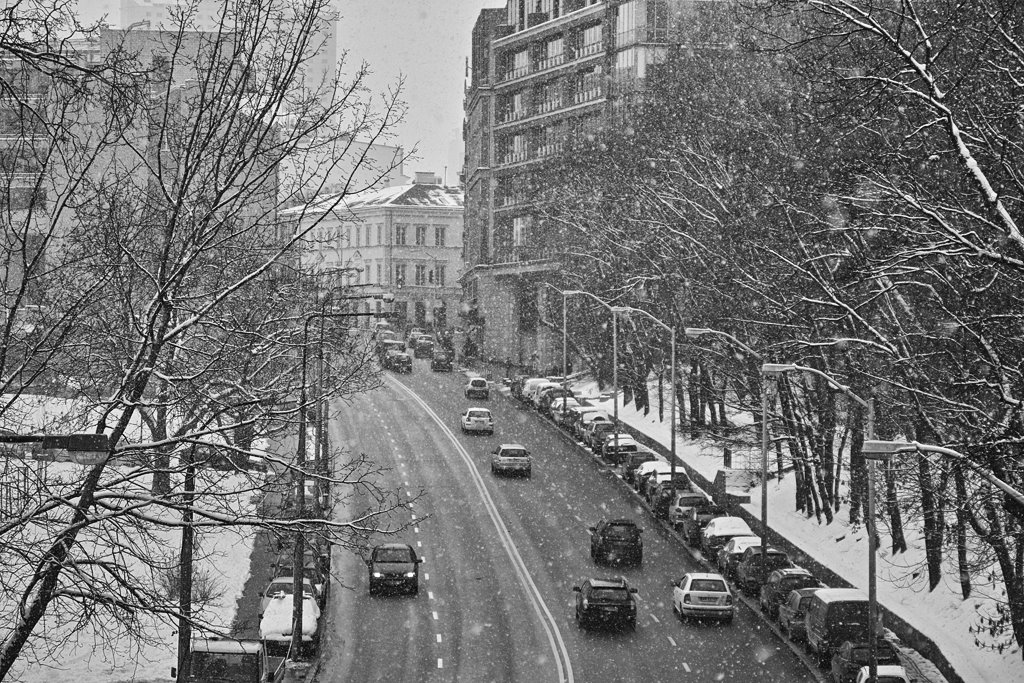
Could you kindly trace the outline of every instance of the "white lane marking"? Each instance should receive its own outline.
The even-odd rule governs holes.
[[[419,541],[417,541],[417,547],[422,547],[422,543]]]
[[[406,480],[402,483],[406,486],[409,486],[409,484],[407,480]]]
[[[434,598],[432,591],[428,591],[428,600],[433,600]]]
[[[667,636],[668,640],[673,647],[677,647],[677,644],[675,640],[670,636]]]
[[[436,611],[432,611],[432,616],[434,620],[438,620],[438,614]]]
[[[438,669],[442,669],[443,667],[443,660],[442,658],[438,658],[437,663],[437,667]]]
[[[583,523],[583,521],[581,517],[577,515],[574,514],[573,516],[576,521],[580,523]]]
[[[548,638],[557,669],[558,679],[561,683],[575,683],[573,669],[567,648],[555,618],[547,606],[498,511],[496,506],[488,491],[484,480],[468,452],[455,435],[436,412],[415,392],[396,378],[386,374],[386,381],[391,382],[402,390],[428,414],[438,427],[449,439],[452,445],[467,467],[487,512],[496,528],[498,538],[512,562],[513,567]]]
[[[430,574],[426,573],[424,575],[424,580],[429,580],[429,575]]]
[[[416,518],[416,514],[412,513],[414,514],[411,514],[411,517],[414,521]]]
[[[419,529],[418,526],[414,526],[414,533],[419,533]]]
[[[440,633],[436,634],[436,641],[437,643],[441,643],[442,641],[442,637]]]
[[[684,662],[683,661],[682,665],[686,673],[692,672],[688,664]]]
[[[657,623],[660,623],[660,621],[654,614],[650,614],[650,618]]]
[[[407,490],[406,492],[408,497],[412,497],[413,496],[412,492]]]

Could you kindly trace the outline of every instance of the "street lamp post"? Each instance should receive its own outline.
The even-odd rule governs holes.
[[[617,453],[618,450],[618,428],[619,424],[618,417],[618,384],[617,375],[618,357],[617,334],[617,319],[615,307],[592,293],[580,290],[568,290],[563,292],[563,297],[578,295],[583,295],[589,297],[610,311],[612,316],[613,348],[613,418],[614,428],[612,432],[614,441],[614,446]]]
[[[869,536],[868,579],[868,598],[869,620],[868,636],[869,654],[869,680],[875,681],[877,674],[877,644],[876,627],[877,619],[876,566],[877,542],[875,515],[875,477],[874,458],[867,457],[866,446],[874,439],[874,397],[870,396],[867,400],[860,397],[847,386],[840,383],[827,374],[815,368],[793,364],[780,364],[766,363],[761,366],[762,375],[780,376],[788,372],[798,372],[812,374],[825,380],[828,384],[865,408],[867,415],[865,430],[865,445],[862,449],[868,462],[867,479],[867,531]],[[762,464],[765,469],[765,485],[767,480],[767,411],[766,392],[762,390],[762,421],[764,433],[762,440]],[[766,512],[766,495],[763,489],[762,512]]]
[[[542,282],[539,284],[549,287],[562,295],[562,366],[563,386],[567,387],[568,383],[567,362],[567,293],[546,282]],[[563,394],[563,414],[567,403],[567,395]]]
[[[298,439],[295,468],[296,487],[295,492],[295,514],[296,522],[301,519],[305,505],[306,406],[308,399],[307,386],[307,352],[310,323],[315,320],[356,317],[376,316],[376,312],[337,312],[319,311],[307,315],[304,319],[302,345],[300,393],[298,408]],[[290,649],[294,660],[301,660],[302,642],[304,564],[305,547],[303,532],[297,523],[293,545],[293,577],[292,596],[293,604],[292,635]],[[349,298],[368,298],[366,297],[345,297]]]
[[[670,333],[670,384],[671,388],[670,401],[670,414],[671,418],[670,435],[670,474],[673,490],[675,486],[676,462],[676,424],[677,420],[676,409],[676,327],[668,325],[644,310],[630,307],[614,306],[612,312],[633,313],[638,313],[646,317]]]

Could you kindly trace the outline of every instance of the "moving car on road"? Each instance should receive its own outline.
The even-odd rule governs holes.
[[[721,575],[713,573],[688,573],[674,583],[673,594],[673,612],[682,619],[690,617],[719,619],[728,623],[732,621],[735,612],[734,597],[725,580]]]
[[[434,351],[430,364],[431,370],[438,371],[447,371],[449,372],[453,370],[453,363],[451,355],[442,350]]]
[[[477,408],[473,407],[465,410],[461,416],[461,428],[463,433],[468,433],[472,432],[492,435],[494,432],[494,422],[490,410],[483,408]]]
[[[634,521],[627,519],[600,520],[594,527],[588,527],[591,535],[590,544],[590,553],[595,562],[622,562],[640,565],[643,560],[643,553],[642,530]]]
[[[572,587],[576,593],[575,618],[579,628],[587,629],[596,625],[617,626],[624,625],[636,630],[637,604],[634,596],[638,590],[629,586],[625,578],[613,579],[589,578],[583,581],[581,585]]]
[[[489,386],[487,380],[482,377],[475,377],[470,379],[465,388],[464,392],[467,399],[478,398],[489,399]]]
[[[505,473],[521,474],[528,478],[532,476],[532,459],[529,451],[521,444],[502,444],[496,447],[492,453],[491,470],[492,474]]]
[[[373,595],[382,591],[404,591],[415,595],[418,591],[418,583],[419,565],[422,561],[410,545],[401,543],[387,543],[376,546],[372,551],[367,561],[369,576],[369,593]]]
[[[406,352],[391,350],[386,353],[382,364],[384,368],[399,373],[412,374],[412,360]]]

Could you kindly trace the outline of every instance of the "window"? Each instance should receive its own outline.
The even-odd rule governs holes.
[[[351,245],[351,226],[346,226],[344,230],[343,239],[339,241],[339,247],[343,248],[347,246]]]
[[[426,241],[427,225],[416,225],[415,228],[415,246],[426,246]]]
[[[354,230],[355,238],[354,246],[358,247],[360,246],[361,236],[362,229],[361,226],[357,225]]]
[[[637,0],[629,0],[616,8],[616,34],[615,43],[616,47],[622,47],[631,44],[636,41],[637,33]]]
[[[602,43],[602,25],[598,23],[588,27],[583,30],[580,50],[578,55],[581,57],[592,55],[601,51]]]
[[[415,265],[415,278],[414,283],[417,285],[426,285],[426,266],[421,264]]]
[[[379,285],[382,281],[381,279],[382,275],[382,264],[378,262],[376,265],[376,281]]]
[[[407,231],[407,225],[403,224],[397,224],[395,227],[395,232],[394,245],[406,245],[407,243],[406,239]]]
[[[378,223],[377,228],[377,244],[382,246],[383,242],[383,225]]]
[[[563,63],[564,39],[560,36],[547,40],[544,46],[544,56],[541,60],[539,66],[542,69],[550,68],[559,65]]]
[[[406,280],[406,264],[402,263],[397,263],[399,264],[395,264],[395,285],[401,286],[405,284]]]
[[[446,265],[437,265],[435,271],[435,284],[441,286],[445,286],[446,272]]]
[[[446,226],[435,226],[435,246],[440,247],[446,246]]]

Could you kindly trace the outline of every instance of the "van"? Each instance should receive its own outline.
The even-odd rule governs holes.
[[[830,657],[843,641],[863,642],[868,640],[868,596],[859,589],[828,588],[816,591],[808,607],[806,621],[808,649],[822,658]],[[880,618],[875,627],[877,636],[882,637]]]

